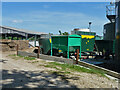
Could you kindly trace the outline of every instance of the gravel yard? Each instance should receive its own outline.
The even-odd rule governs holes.
[[[45,66],[48,65],[49,61],[42,60],[40,59],[30,60],[26,60],[23,58],[10,55],[8,54],[15,54],[15,52],[4,52],[3,54],[2,52],[2,57],[0,61],[0,64],[2,64],[2,84],[3,88],[39,88],[48,87],[67,88],[65,87],[70,88],[118,88],[118,81],[116,78],[115,80],[102,76],[95,74],[88,73],[82,72],[74,72],[66,73],[62,71],[60,72],[62,73],[58,73],[59,70],[57,70],[62,68],[58,67],[49,67]]]

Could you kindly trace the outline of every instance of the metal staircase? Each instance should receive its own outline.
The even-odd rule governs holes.
[[[115,16],[116,18],[115,9],[115,3],[111,2],[109,6],[108,4],[106,7],[106,16],[111,22],[115,22]]]

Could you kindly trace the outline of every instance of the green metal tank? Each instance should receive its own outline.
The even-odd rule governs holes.
[[[41,53],[45,54],[49,54],[47,53],[49,52],[51,48],[50,43],[50,39],[51,35],[47,34],[45,35],[41,35],[40,39],[39,40],[39,44],[42,52]]]
[[[108,23],[104,25],[104,32],[103,30],[104,38],[102,39],[107,40],[114,40],[115,38],[115,22],[110,22],[112,23]]]

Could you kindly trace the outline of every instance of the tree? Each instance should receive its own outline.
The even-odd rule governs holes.
[[[68,32],[64,32],[64,33],[61,34],[63,35],[69,35],[69,33]]]

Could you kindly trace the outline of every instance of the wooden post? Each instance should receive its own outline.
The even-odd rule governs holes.
[[[40,46],[38,46],[38,51],[37,58],[39,58],[40,50]]]
[[[78,64],[79,54],[79,49],[77,49],[77,55],[76,60],[76,64]]]
[[[17,56],[18,54],[19,45],[17,44],[16,50],[17,52]]]

